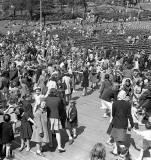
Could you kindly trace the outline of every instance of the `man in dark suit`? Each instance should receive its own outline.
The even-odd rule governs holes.
[[[128,100],[129,100],[127,96],[126,97],[126,92],[123,90],[121,90],[118,95],[118,100],[113,103],[112,108],[112,127],[113,127],[111,132],[111,136],[112,136],[115,142],[113,153],[115,154],[119,153],[117,152],[117,148],[119,148],[121,144],[125,146],[126,138],[127,131],[128,125],[128,119],[131,125],[131,128],[135,127],[134,126],[133,117],[132,119],[131,110],[131,105]]]

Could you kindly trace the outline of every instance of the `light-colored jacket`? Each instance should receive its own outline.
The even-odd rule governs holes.
[[[36,124],[36,128],[35,125],[33,128],[33,132],[31,141],[38,142],[49,143],[50,139],[49,138],[48,127],[47,112],[45,111],[41,111],[43,110],[39,109],[35,112],[34,116],[34,120]],[[41,134],[45,135],[42,137],[40,137],[40,133]]]

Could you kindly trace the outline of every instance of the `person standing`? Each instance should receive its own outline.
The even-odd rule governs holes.
[[[89,74],[88,67],[85,67],[83,73],[82,82],[81,86],[83,87],[83,94],[81,95],[86,96],[87,94],[87,88],[89,85]]]
[[[109,117],[110,112],[111,114],[112,105],[112,101],[117,99],[117,95],[119,90],[119,85],[116,83],[114,83],[113,86],[108,87],[110,88],[107,88],[104,90],[102,95],[101,96],[101,109],[106,109],[106,110],[103,117],[105,118]]]
[[[76,102],[74,101],[70,101],[70,105],[68,109],[67,110],[67,116],[66,127],[66,131],[68,135],[69,139],[69,144],[70,146],[73,142],[74,140],[72,139],[77,137],[77,133],[75,132],[77,132],[78,120],[78,114],[77,116],[78,112],[77,114]],[[72,135],[72,131],[73,133],[73,138]]]
[[[40,156],[45,156],[42,153],[42,143],[49,143],[50,139],[49,141],[48,125],[47,118],[46,103],[45,101],[42,101],[34,115],[34,120],[36,124],[36,127],[33,127],[33,132],[32,136],[31,141],[36,142],[36,145],[37,149],[36,154]]]
[[[11,150],[12,152],[11,146],[12,142],[14,139],[13,129],[10,120],[11,122],[11,118],[9,114],[4,114],[3,119],[5,121],[0,124],[0,136],[1,142],[3,145],[3,153],[5,150],[6,155],[5,159],[7,159],[11,158]]]
[[[65,94],[66,102],[68,105],[71,98],[71,88],[72,84],[70,83],[72,83],[69,73],[65,73],[62,79],[62,83],[64,83],[66,87],[65,90]]]
[[[55,74],[53,75],[52,75],[49,81],[48,81],[46,86],[48,89],[46,94],[48,94],[50,92],[51,88],[53,88],[57,89],[57,86]]]
[[[25,145],[25,139],[27,143],[27,145],[26,151],[28,151],[26,152],[30,151],[30,141],[32,134],[33,130],[32,129],[32,123],[36,128],[36,123],[34,122],[32,118],[33,118],[32,107],[31,105],[27,105],[26,108],[24,105],[23,108],[19,108],[20,117],[21,123],[20,130],[21,146],[19,149],[20,152],[24,149]]]
[[[51,130],[55,135],[56,133],[56,138],[58,146],[58,150],[61,154],[61,152],[65,152],[65,149],[62,148],[61,143],[61,137],[60,133],[61,125],[60,117],[59,112],[60,114],[60,108],[62,108],[62,102],[60,97],[57,97],[57,90],[55,88],[51,88],[51,89],[47,98],[46,99],[46,104],[48,113],[48,117],[50,121],[51,125]]]
[[[122,147],[123,145],[125,149],[126,148],[125,143],[127,139],[126,138],[127,131],[128,127],[128,120],[130,123],[132,129],[134,126],[134,124],[133,119],[131,113],[131,104],[129,102],[128,96],[127,96],[125,91],[121,90],[119,93],[117,98],[118,100],[113,103],[112,108],[112,118],[113,116],[112,123],[112,127],[111,136],[113,137],[114,141],[114,148],[112,153],[117,155],[118,154],[118,150],[122,144]]]
[[[109,80],[110,78],[109,74],[105,74],[105,80],[101,83],[100,94],[100,99],[102,97],[103,93],[106,89],[111,87],[112,85],[111,81]]]
[[[42,73],[39,78],[37,84],[37,86],[41,88],[41,92],[44,96],[46,85],[45,86],[46,81],[46,75],[47,75],[45,71],[46,70],[42,70]]]
[[[151,104],[150,106],[151,102],[151,82],[149,82],[148,85],[148,89],[140,96],[139,101],[139,108],[143,108],[141,109],[145,110],[145,118],[147,119],[149,115],[150,117],[151,113]]]

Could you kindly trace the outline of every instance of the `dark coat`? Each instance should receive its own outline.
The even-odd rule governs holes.
[[[70,128],[74,128],[78,126],[78,121],[77,110],[75,106],[71,108],[69,106],[69,108],[67,112],[67,126],[65,127]]]
[[[89,85],[89,74],[88,70],[84,70],[86,71],[83,71],[83,75],[82,82],[81,86],[84,87],[88,87]]]
[[[117,100],[117,97],[118,91],[111,89],[113,88],[108,88],[106,89],[105,89],[101,97],[100,98],[106,101],[110,102],[113,100],[111,99]]]
[[[22,105],[23,110],[24,108],[24,112],[28,113],[29,117],[33,119],[34,117],[32,107],[30,100],[23,100]]]
[[[112,114],[113,118],[112,123],[114,128],[123,129],[127,129],[128,127],[128,121],[129,119],[132,129],[134,125],[133,119],[131,113],[131,104],[129,102],[122,100],[118,100],[114,102],[112,106]]]
[[[52,97],[48,96],[46,99],[46,103],[48,114],[48,118],[54,118],[59,119],[60,118],[59,111],[62,106],[61,107],[62,103],[61,98],[59,97],[54,97],[56,96]]]
[[[106,89],[111,88],[112,84],[109,80],[106,80],[102,82],[100,90],[100,99],[103,93]]]
[[[148,90],[144,92],[139,99],[140,103],[139,102],[140,106],[140,107],[145,108],[146,112],[151,113],[151,90]]]
[[[12,126],[11,124],[6,122],[2,122],[0,125],[0,139],[2,144],[10,143],[14,140],[14,136]]]

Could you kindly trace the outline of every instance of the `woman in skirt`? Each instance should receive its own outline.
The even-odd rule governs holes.
[[[36,124],[31,117],[31,113],[29,112],[30,108],[25,108],[27,109],[20,108],[19,111],[21,116],[20,117],[21,123],[20,130],[21,146],[19,149],[19,151],[22,151],[24,149],[25,145],[25,140],[27,143],[27,147],[26,151],[30,151],[30,140],[32,136],[32,123],[36,128]]]

